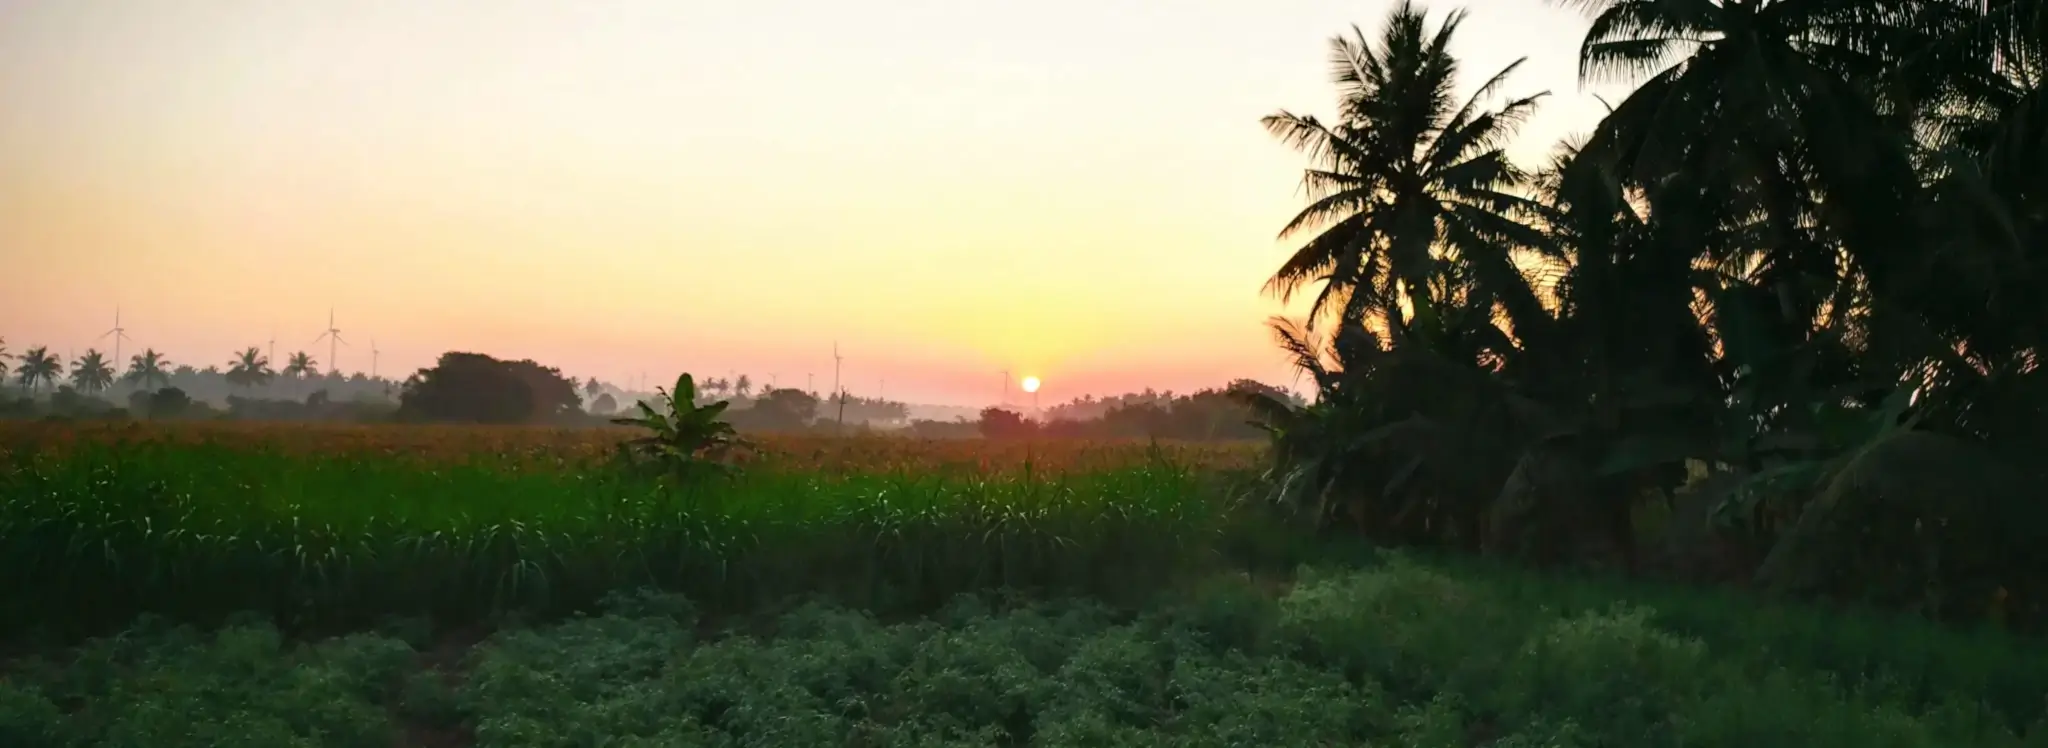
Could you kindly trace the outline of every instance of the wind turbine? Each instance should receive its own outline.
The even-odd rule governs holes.
[[[96,340],[104,339],[110,336],[114,337],[114,365],[118,368],[121,364],[121,345],[123,340],[132,340],[126,333],[120,322],[120,309],[118,305],[114,319],[114,324],[112,328],[100,336]]]
[[[336,363],[337,351],[337,344],[346,344],[341,335],[341,331],[335,326],[333,312],[330,308],[330,316],[329,327],[319,336],[313,340],[311,344],[316,344],[323,339],[328,340],[330,344],[330,372],[338,373],[338,367]]]
[[[845,404],[845,398],[840,383],[841,364],[842,360],[836,340],[833,345],[834,373],[834,387],[835,397],[838,401],[838,412],[837,421],[843,432],[843,427]]]
[[[378,366],[380,354],[381,353],[374,338],[371,338],[372,348],[371,352],[373,357],[372,368],[370,374],[373,381],[378,377]]]

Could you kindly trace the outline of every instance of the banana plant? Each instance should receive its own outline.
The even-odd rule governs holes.
[[[643,427],[651,433],[621,444],[624,454],[636,464],[681,481],[692,480],[710,475],[728,475],[735,470],[733,460],[737,452],[752,448],[752,444],[740,438],[732,425],[720,419],[730,402],[722,401],[701,405],[697,404],[697,388],[691,374],[683,373],[677,379],[672,391],[657,388],[657,404],[637,403],[640,415],[611,419],[614,424]]]

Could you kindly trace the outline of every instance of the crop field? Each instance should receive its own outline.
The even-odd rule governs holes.
[[[1241,498],[1263,455],[1256,445],[775,438],[734,477],[678,490],[627,474],[606,460],[626,429],[23,424],[0,427],[0,746],[1002,746],[2047,746],[2048,652],[2037,642],[1866,613],[1829,611],[1719,592],[1530,573],[1469,562],[1420,559],[1301,536]]]
[[[5,593],[37,605],[0,612],[0,627],[50,626],[90,629],[154,612],[197,621],[239,610],[268,612],[290,627],[350,626],[390,613],[425,613],[444,621],[477,621],[508,610],[556,612],[580,608],[610,589],[652,584],[686,592],[695,599],[740,607],[794,592],[831,590],[884,606],[925,604],[953,593],[993,586],[1097,591],[1171,569],[1223,529],[1214,479],[1255,459],[1254,449],[1175,445],[1050,443],[976,449],[977,443],[865,439],[771,440],[739,477],[678,491],[627,478],[602,459],[628,432],[476,428],[236,426],[69,428],[34,425],[9,433],[10,456],[0,480],[0,564],[19,571]]]

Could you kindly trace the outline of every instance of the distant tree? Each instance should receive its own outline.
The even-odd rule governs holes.
[[[17,380],[24,388],[33,393],[43,384],[53,384],[62,373],[62,365],[58,358],[49,352],[46,346],[39,346],[30,349],[21,355],[19,364],[15,369]]]
[[[143,353],[132,356],[128,370],[122,377],[122,381],[146,391],[160,387],[168,386],[171,377],[164,369],[169,364],[163,355],[151,349],[146,349]],[[191,367],[178,367],[184,371],[189,372]]]
[[[181,416],[192,407],[192,401],[184,391],[173,387],[164,387],[150,394],[147,411],[151,418],[173,418]]]
[[[923,439],[956,439],[973,438],[980,435],[979,424],[963,417],[952,421],[944,421],[928,419],[914,419],[909,423],[907,428],[910,435]]]
[[[581,409],[575,382],[562,376],[558,369],[542,366],[530,360],[504,361],[483,354],[451,352],[442,355],[434,367],[420,370],[406,380],[400,398],[399,417],[412,420],[488,423],[542,423],[559,420]]]
[[[269,383],[275,375],[268,358],[264,356],[259,348],[253,346],[244,350],[229,362],[230,367],[225,376],[229,384],[247,390],[251,388]]]
[[[1300,397],[1287,390],[1269,385],[1250,379],[1236,379],[1229,383],[1225,392],[1239,392],[1254,395],[1262,395],[1282,402],[1299,401]]]
[[[4,371],[5,368],[4,363],[12,358],[6,346],[4,337],[0,337],[0,371]]]
[[[70,378],[74,387],[88,394],[95,394],[103,391],[110,387],[114,380],[114,369],[105,359],[104,355],[95,349],[89,349],[86,353],[78,358],[74,363]]]
[[[987,439],[1007,439],[1028,436],[1033,429],[1033,424],[1017,412],[991,406],[981,411],[978,424],[980,432]]]
[[[73,385],[60,385],[51,395],[49,404],[51,412],[63,416],[82,416],[92,414],[96,409],[92,406],[98,401],[79,392]]]
[[[154,419],[168,419],[180,417],[185,414],[192,404],[185,392],[176,388],[166,387],[157,390],[139,389],[131,393],[128,397],[129,410],[133,414]]]
[[[614,412],[619,408],[615,399],[610,393],[599,393],[590,407],[591,412],[597,414],[609,414]]]
[[[728,411],[728,417],[736,427],[749,430],[772,431],[791,431],[806,429],[818,415],[819,400],[803,391],[792,389],[769,389],[753,399],[751,407],[741,410]]]
[[[743,398],[748,397],[754,385],[749,376],[743,374],[738,376],[732,385],[732,390],[738,397]]]

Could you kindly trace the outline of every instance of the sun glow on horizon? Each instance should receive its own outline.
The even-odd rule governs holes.
[[[1034,376],[1027,376],[1022,379],[1021,386],[1024,392],[1029,393],[1034,393],[1038,391],[1041,385],[1040,380]]]

